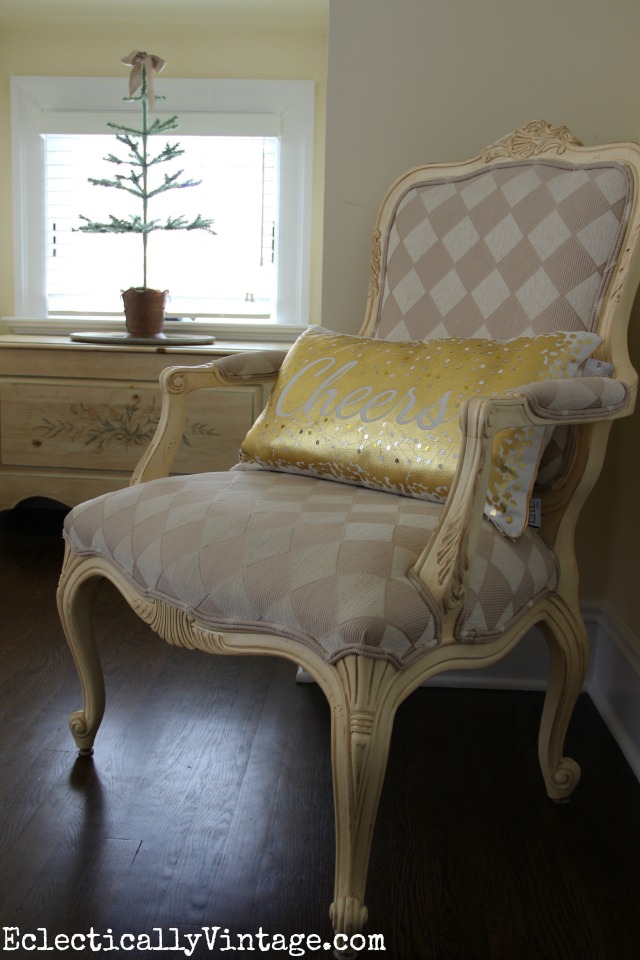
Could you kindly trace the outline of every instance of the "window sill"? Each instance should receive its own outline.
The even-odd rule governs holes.
[[[276,324],[269,322],[243,322],[205,319],[191,320],[183,319],[165,321],[165,332],[214,336],[217,340],[238,342],[291,343],[305,330],[307,326],[294,326],[290,324]],[[96,333],[125,331],[124,319],[109,317],[89,317],[75,316],[49,318],[3,317],[2,321],[11,333],[18,335],[57,336],[66,336],[79,331]]]

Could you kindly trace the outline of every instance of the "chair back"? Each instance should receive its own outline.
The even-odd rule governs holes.
[[[374,235],[368,308],[361,334],[389,340],[422,340],[451,337],[478,337],[501,340],[559,331],[585,330],[597,333],[604,341],[595,356],[613,365],[615,375],[635,389],[637,378],[627,354],[627,325],[640,270],[638,255],[640,147],[626,142],[593,149],[583,147],[565,127],[556,128],[536,120],[506,137],[469,161],[455,164],[433,164],[412,169],[391,187],[381,206]],[[550,486],[565,470],[574,446],[572,429],[557,428],[540,465],[539,482]]]

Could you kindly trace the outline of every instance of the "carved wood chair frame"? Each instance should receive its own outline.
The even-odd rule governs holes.
[[[627,166],[634,182],[634,199],[621,252],[606,294],[596,330],[604,342],[596,355],[614,366],[614,377],[625,386],[625,400],[614,409],[552,411],[537,407],[525,396],[496,399],[474,397],[467,402],[461,414],[463,444],[457,476],[438,525],[414,568],[434,599],[442,622],[442,643],[402,671],[386,660],[349,655],[330,665],[301,644],[281,636],[232,631],[216,632],[170,605],[142,597],[106,560],[67,553],[58,591],[60,615],[79,673],[84,704],[70,719],[71,730],[81,752],[91,752],[105,706],[104,682],[92,628],[91,601],[100,578],[110,579],[138,615],[169,643],[212,653],[274,655],[295,661],[318,683],[329,701],[336,829],[335,889],[330,914],[335,931],[349,936],[361,930],[366,920],[365,887],[373,829],[385,772],[393,721],[398,706],[421,684],[445,670],[485,667],[503,658],[534,625],[541,629],[549,646],[549,680],[539,734],[539,761],[549,797],[566,801],[579,781],[579,765],[562,754],[566,730],[588,666],[588,641],[578,602],[578,576],[573,543],[577,517],[599,474],[612,421],[633,412],[637,381],[627,350],[627,325],[640,274],[638,185],[640,172],[640,146],[629,143],[601,146],[594,150],[581,146],[565,127],[554,128],[541,121],[525,126],[464,163],[424,165],[409,172],[393,185],[381,205],[374,236],[368,301],[362,335],[374,335],[380,296],[380,266],[386,254],[382,247],[396,200],[411,183],[444,176],[456,177],[482,169],[495,160],[509,162],[541,156],[568,163],[618,162]],[[454,640],[453,628],[464,598],[482,518],[492,440],[498,430],[516,425],[561,423],[576,425],[569,467],[544,495],[544,522],[540,534],[555,553],[560,571],[557,588],[527,609],[500,638],[475,646]],[[161,376],[163,406],[157,434],[132,477],[133,485],[167,475],[182,438],[188,396],[197,389],[255,382],[274,383],[284,352],[275,351],[216,360],[200,367],[169,367]]]

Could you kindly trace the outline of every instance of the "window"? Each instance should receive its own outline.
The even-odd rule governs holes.
[[[188,178],[203,181],[198,187],[169,191],[152,200],[151,216],[181,215],[213,218],[215,237],[202,231],[154,232],[149,237],[149,285],[170,288],[169,315],[192,317],[209,326],[284,324],[303,327],[308,321],[313,85],[312,81],[209,81],[161,79],[155,87],[168,101],[157,101],[154,116],[179,115],[180,129],[158,138],[158,145],[178,141],[185,152],[178,164]],[[109,213],[137,213],[136,199],[121,191],[88,184],[88,176],[113,178],[114,166],[102,160],[110,152],[124,158],[127,151],[106,130],[106,121],[136,124],[138,105],[123,103],[123,79],[12,78],[16,260],[16,315],[51,332],[78,328],[78,316],[101,318],[95,322],[109,328],[121,314],[120,288],[143,285],[140,236],[87,234],[75,231],[81,213],[93,220],[106,220]]]
[[[273,320],[275,297],[275,246],[278,137],[185,137],[179,142],[185,153],[176,161],[150,170],[150,187],[161,184],[164,176],[185,169],[184,178],[200,180],[198,188],[169,191],[149,200],[149,217],[163,220],[180,215],[191,221],[200,215],[214,218],[214,234],[202,231],[155,231],[148,237],[148,286],[170,288],[170,315],[196,317],[253,317]],[[114,144],[113,136],[45,134],[45,289],[49,315],[82,314],[122,314],[119,287],[143,285],[142,236],[78,233],[79,212],[93,220],[107,222],[110,214],[122,218],[141,213],[141,203],[126,192],[90,184],[88,177],[112,179],[119,170],[103,158],[111,153],[125,160],[128,149]],[[168,140],[161,136],[152,152],[159,152]]]

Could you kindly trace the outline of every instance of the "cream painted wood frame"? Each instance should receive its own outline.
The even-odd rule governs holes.
[[[618,259],[609,281],[596,330],[604,341],[596,356],[614,365],[613,378],[624,386],[624,401],[612,407],[556,411],[533,408],[525,396],[496,399],[474,397],[465,403],[460,417],[463,443],[456,479],[438,525],[414,568],[432,596],[442,621],[442,643],[402,671],[386,661],[351,654],[331,665],[302,645],[278,635],[212,631],[199,621],[162,602],[144,598],[104,559],[78,557],[68,549],[59,588],[59,612],[80,676],[84,705],[69,720],[79,751],[90,754],[105,706],[104,684],[91,621],[91,599],[101,576],[112,581],[138,615],[169,643],[212,653],[275,655],[295,661],[315,679],[331,703],[332,753],[336,833],[335,889],[330,914],[335,931],[349,936],[360,931],[366,920],[365,887],[373,829],[386,766],[393,719],[399,704],[417,687],[444,670],[486,667],[503,657],[535,624],[543,631],[550,653],[549,679],[539,736],[539,758],[548,795],[555,801],[567,800],[579,781],[579,765],[562,754],[566,730],[588,666],[588,639],[578,605],[577,572],[573,541],[577,516],[601,469],[611,420],[632,413],[638,381],[627,352],[627,323],[640,275],[638,185],[640,173],[640,146],[626,143],[589,148],[581,146],[567,129],[536,120],[466,162],[418,167],[397,181],[384,199],[375,228],[368,303],[362,335],[371,334],[381,293],[380,275],[386,252],[383,240],[398,197],[413,183],[471,173],[497,161],[507,163],[544,155],[557,163],[624,164],[633,181],[632,207]],[[569,469],[544,495],[544,522],[540,534],[556,555],[559,572],[557,588],[529,607],[500,638],[476,646],[455,641],[453,630],[465,593],[483,513],[492,439],[506,425],[577,424]],[[188,395],[199,388],[274,381],[282,353],[217,360],[200,367],[166,369],[161,376],[163,407],[157,434],[132,477],[134,485],[166,474],[180,443]]]

